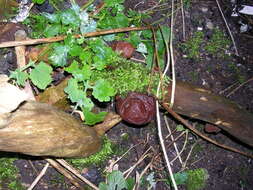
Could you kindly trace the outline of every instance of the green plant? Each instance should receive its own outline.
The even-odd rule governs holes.
[[[106,178],[107,179],[106,182],[101,182],[99,185],[99,190],[121,190],[125,189],[128,190],[132,190],[134,186],[134,180],[133,178],[129,178],[125,179],[123,176],[123,173],[119,171],[113,171],[113,172],[109,174]]]
[[[195,32],[193,37],[191,38],[186,42],[181,45],[181,47],[184,53],[186,53],[188,58],[195,59],[199,59],[200,57],[200,52],[201,46],[204,41],[203,39],[204,37],[204,33],[202,31],[199,31]]]
[[[23,187],[18,179],[18,169],[14,166],[14,162],[16,159],[17,158],[1,157],[0,160],[0,189],[20,190],[24,189],[24,187]],[[0,156],[4,156],[6,155],[2,155]]]
[[[104,8],[96,16],[89,16],[89,9],[82,9],[76,4],[72,4],[72,8],[62,11],[58,11],[53,14],[44,13],[37,15],[31,15],[24,23],[32,28],[32,37],[51,37],[59,35],[67,35],[64,41],[50,44],[51,51],[48,54],[49,66],[42,62],[37,64],[31,63],[24,68],[18,69],[11,74],[11,78],[15,79],[17,84],[23,86],[26,80],[31,80],[34,85],[43,90],[51,84],[52,79],[50,75],[53,70],[60,68],[72,76],[68,81],[68,85],[64,90],[68,97],[74,105],[76,109],[82,110],[85,116],[86,124],[92,125],[103,120],[106,113],[102,112],[97,114],[90,112],[94,106],[93,97],[100,102],[106,102],[111,101],[116,94],[123,94],[129,91],[143,91],[147,88],[149,84],[156,85],[160,77],[156,73],[151,80],[149,76],[151,65],[152,67],[153,56],[152,35],[151,31],[134,32],[130,32],[129,35],[122,33],[90,38],[76,38],[72,36],[75,34],[83,34],[101,29],[109,29],[129,26],[130,24],[140,25],[141,19],[145,16],[134,11],[129,11],[127,17],[124,12],[123,0],[106,0]],[[137,50],[147,57],[147,69],[142,65],[130,62],[122,58],[107,45],[107,41],[115,40],[113,39],[131,41],[134,45],[138,46]],[[169,28],[163,27],[156,32],[158,48],[158,54],[160,61],[160,67],[163,68],[163,61],[165,50],[164,42],[168,42],[168,39],[163,39],[162,32],[165,36],[169,36]],[[29,67],[31,68],[29,75],[22,72]],[[112,67],[113,72],[109,71]]]
[[[205,50],[210,54],[217,57],[224,57],[225,55],[225,51],[231,43],[231,42],[225,35],[222,31],[216,28],[217,29],[214,29],[213,33],[210,39],[207,43],[205,47]]]
[[[187,190],[199,190],[204,188],[206,184],[206,181],[208,178],[209,177],[208,172],[207,170],[202,168],[197,168],[199,169],[189,170],[188,170],[174,174],[175,182],[176,180],[177,185],[185,185]],[[171,184],[171,180],[169,180],[170,185]]]
[[[102,147],[100,151],[92,155],[85,158],[75,159],[69,159],[70,162],[76,167],[80,169],[81,169],[92,164],[99,165],[97,164],[101,164],[106,160],[114,153],[113,149],[113,145],[111,141],[108,138],[104,137],[103,140]]]

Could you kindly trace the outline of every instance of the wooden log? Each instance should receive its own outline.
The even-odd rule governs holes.
[[[101,137],[105,131],[112,127],[116,124],[121,121],[121,118],[116,114],[109,113],[106,117],[104,122],[94,127],[85,126],[79,121],[72,116],[47,104],[35,102],[27,102],[19,108],[13,113],[9,113],[4,115],[0,115],[0,151],[17,152],[35,156],[73,157],[85,157],[98,151],[99,151],[101,144]]]
[[[253,147],[253,114],[250,113],[243,109],[232,101],[220,96],[214,94],[209,90],[202,88],[183,82],[177,81],[176,89],[175,94],[175,101],[172,109],[176,112],[183,115],[201,120],[216,125],[230,134],[241,141]],[[171,85],[169,85],[167,94],[164,101],[169,103],[171,95]]]

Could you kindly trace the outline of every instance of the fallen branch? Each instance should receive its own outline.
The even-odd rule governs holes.
[[[33,45],[45,43],[49,43],[56,42],[64,40],[67,36],[59,36],[55,37],[45,38],[35,39],[31,39],[16,41],[9,41],[0,43],[0,48],[12,47],[16,46]],[[127,27],[125,28],[121,28],[106,30],[99,31],[86,33],[82,35],[81,34],[77,34],[73,36],[76,38],[85,37],[92,37],[104,35],[116,33],[119,33],[133,31],[146,30],[151,28],[149,27]]]
[[[176,113],[207,122],[216,125],[230,134],[241,141],[253,147],[253,114],[243,109],[233,102],[221,96],[215,95],[209,90],[195,86],[185,82],[178,81],[177,84],[175,94],[175,100],[174,104],[173,109]],[[167,93],[163,102],[170,103],[171,85],[170,83],[167,87]]]
[[[43,176],[44,176],[49,166],[49,163],[46,163],[45,165],[38,176],[36,178],[27,190],[32,190]]]
[[[73,185],[82,190],[84,190],[77,181],[77,179],[72,176],[71,173],[66,170],[66,168],[65,168],[59,164],[59,163],[52,159],[44,159],[48,162],[59,172],[67,178]]]
[[[217,142],[204,135],[196,129],[189,124],[188,122],[175,112],[171,109],[169,107],[166,103],[162,103],[162,105],[166,110],[167,111],[175,118],[183,124],[193,132],[205,140],[211,143],[217,145],[215,146],[221,147],[227,150],[231,150],[230,151],[238,153],[248,157],[253,158],[253,155],[242,152],[234,148],[226,146],[227,145],[220,144]]]

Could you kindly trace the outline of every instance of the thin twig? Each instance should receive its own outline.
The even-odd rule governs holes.
[[[171,136],[171,141],[172,141],[177,155],[181,164],[182,164],[182,159],[180,155],[179,154],[178,148],[176,143],[174,139],[174,136],[172,135],[170,127],[166,116],[164,116],[165,123],[168,131],[169,131],[169,134],[171,134],[170,138]]]
[[[182,21],[182,28],[183,32],[182,30],[183,36],[183,41],[187,40],[186,39],[185,24],[184,8],[184,4],[183,0],[181,0],[181,7]]]
[[[69,180],[72,184],[78,188],[83,189],[77,181],[77,179],[76,179],[71,175],[69,171],[68,171],[62,166],[57,162],[55,160],[51,159],[44,159],[48,162],[59,172]]]
[[[174,59],[173,44],[173,35],[174,29],[173,31],[174,25],[174,0],[172,0],[172,10],[171,21],[171,25],[170,42],[170,51],[171,61],[172,77],[172,88],[171,93],[170,108],[172,108],[174,103],[175,95],[176,80],[175,75],[175,63]]]
[[[138,190],[139,188],[140,182],[142,178],[147,171],[152,165],[153,161],[153,158],[149,163],[144,169],[138,177],[138,179],[136,176],[136,183],[134,188],[132,188]]]
[[[29,45],[33,45],[45,43],[49,43],[56,42],[64,40],[67,36],[59,36],[55,37],[45,38],[36,39],[32,39],[17,41],[12,41],[4,42],[0,43],[0,48],[12,47],[16,46]],[[128,27],[124,28],[120,28],[107,30],[103,30],[99,31],[86,33],[82,35],[81,34],[77,34],[73,36],[76,38],[85,37],[92,37],[109,34],[115,33],[119,33],[133,31],[146,30],[151,28],[149,27]]]
[[[238,57],[239,55],[238,50],[234,39],[233,35],[227,22],[222,10],[218,0],[216,0],[217,5],[224,21],[228,31],[233,44],[235,51],[235,53]]]
[[[189,131],[187,130],[183,131],[186,133],[184,144],[180,152],[179,151],[179,155],[177,155],[172,161],[171,159],[171,163],[172,163],[176,160],[178,156],[182,154],[183,150],[184,151],[188,141],[188,135]]]
[[[221,94],[222,94],[229,90],[238,84],[239,82],[238,81],[236,82],[231,85],[227,87],[223,90],[218,93]]]
[[[243,86],[249,82],[253,80],[253,77],[249,79],[241,84],[227,95],[225,96],[227,97],[231,96],[231,95],[241,88]]]
[[[193,149],[197,144],[199,141],[196,141],[191,147],[191,148],[182,166],[182,170],[184,170],[186,167],[186,165],[189,159],[191,154],[192,154]]]
[[[175,118],[183,124],[197,135],[204,139],[205,140],[211,143],[216,145],[217,146],[233,152],[235,152],[248,157],[253,158],[253,155],[243,152],[240,151],[236,149],[219,143],[215,141],[204,135],[196,129],[189,124],[188,122],[175,112],[169,108],[170,107],[166,104],[168,103],[162,103],[163,107]]]
[[[164,141],[161,128],[161,120],[159,110],[159,103],[157,99],[156,101],[156,113],[157,123],[158,133],[160,144],[162,148],[162,150],[164,157],[167,168],[169,172],[172,183],[175,190],[179,189],[178,188],[176,183],[175,180],[173,173],[168,157],[166,149],[164,143]],[[165,44],[167,52],[167,63],[164,71],[162,75],[162,77],[158,84],[156,94],[157,97],[159,97],[160,88],[162,87],[163,78],[166,74],[169,68],[169,57],[170,59],[169,52],[167,42],[165,42]],[[155,42],[155,52],[158,52],[157,51],[156,44]],[[174,7],[174,0],[172,0],[172,4]],[[157,53],[156,54],[157,60],[159,61],[158,57]],[[171,51],[170,53],[172,53]],[[172,13],[173,15],[173,12]]]
[[[77,177],[80,179],[95,190],[99,190],[99,188],[87,179],[81,175],[79,171],[78,171],[69,164],[63,159],[57,159],[55,160],[59,163],[72,173]]]
[[[46,163],[44,167],[41,171],[39,175],[38,175],[30,186],[27,190],[32,190],[43,176],[44,176],[49,166],[49,163]]]
[[[151,147],[149,147],[142,155],[138,161],[132,166],[127,170],[124,172],[122,173],[125,175],[125,179],[128,178],[128,177],[131,173],[137,166],[138,165],[148,156],[151,154],[147,153],[151,150]]]

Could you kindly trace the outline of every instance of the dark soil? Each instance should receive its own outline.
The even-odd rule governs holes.
[[[238,18],[232,18],[231,15],[232,8],[229,1],[223,0],[221,3],[222,8],[234,36],[239,53],[236,57],[233,45],[227,48],[225,58],[209,54],[202,48],[200,59],[194,59],[185,58],[186,53],[180,48],[180,44],[191,38],[196,31],[201,28],[205,35],[205,39],[208,40],[212,34],[214,30],[207,27],[207,23],[212,24],[214,28],[218,28],[224,32],[229,39],[228,33],[215,1],[190,1],[190,8],[185,8],[186,40],[183,39],[182,30],[182,19],[180,11],[177,11],[175,20],[174,43],[177,79],[210,89],[212,92],[225,96],[231,92],[233,88],[223,92],[223,90],[236,83],[238,85],[253,77],[253,33],[248,32],[243,34],[239,31]],[[253,189],[253,160],[239,154],[222,149],[190,133],[187,142],[185,149],[182,155],[182,160],[185,161],[193,145],[195,145],[184,168],[178,159],[171,166],[174,173],[181,171],[182,169],[190,169],[205,168],[208,172],[209,176],[204,190],[248,190]],[[151,147],[149,154],[133,171],[130,176],[135,177],[138,171],[139,175],[152,160],[152,165],[146,172],[146,176],[153,172],[157,183],[155,189],[159,190],[168,189],[174,189],[165,182],[169,177],[164,161],[158,139],[156,123],[153,120],[149,125],[141,127],[132,126],[123,122],[108,132],[107,135],[110,140],[116,144],[121,152],[124,152],[134,145],[135,147],[117,163],[119,170],[124,171],[133,166],[148,148]],[[22,182],[25,186],[29,186],[45,164],[45,161],[22,159],[15,162],[16,166],[19,168]],[[75,189],[68,181],[63,178],[51,167],[34,190],[51,189],[55,190],[66,189]],[[253,112],[253,80],[244,85],[228,97],[240,105],[248,111]],[[226,133],[222,132],[215,135],[207,135],[211,138],[221,143],[241,150],[242,151],[252,153],[252,149],[234,139]],[[170,1],[163,11],[155,8],[151,19],[145,21],[151,23],[159,20],[160,24],[169,25]],[[158,3],[154,0],[143,1],[139,0],[126,0],[125,6],[132,9],[142,11],[152,8]],[[101,166],[91,166],[85,175],[89,180],[98,185],[103,176]],[[168,152],[169,159],[172,160],[177,155],[169,137],[165,139],[165,145]],[[203,122],[186,118],[194,126],[202,132],[205,124]],[[170,116],[166,116],[170,125],[172,132],[179,123]],[[180,151],[185,141],[185,137],[183,136],[176,141]],[[114,155],[102,166],[109,166],[110,161],[115,160],[120,156]],[[162,129],[165,137],[168,133],[164,120]],[[176,132],[173,135],[175,139],[181,132]],[[6,66],[6,69],[2,68],[4,74],[10,67]],[[187,189],[182,184],[178,189]],[[139,189],[148,189],[145,185]]]

